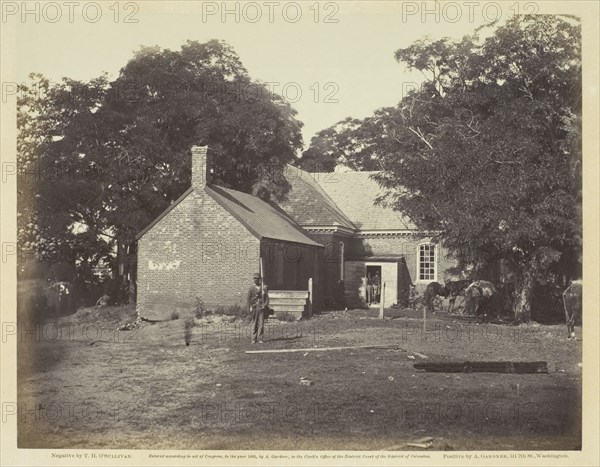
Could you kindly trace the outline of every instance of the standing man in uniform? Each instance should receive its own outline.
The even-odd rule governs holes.
[[[263,343],[264,323],[268,307],[269,301],[267,290],[262,283],[260,273],[253,273],[253,284],[249,289],[247,297],[247,305],[252,319],[251,326],[252,334],[251,343]]]
[[[373,279],[370,273],[368,273],[367,276],[367,303],[369,306],[373,303],[374,299],[373,294],[374,289],[373,286]]]

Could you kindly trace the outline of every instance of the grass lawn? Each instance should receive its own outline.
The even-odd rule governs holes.
[[[567,340],[565,326],[539,326],[477,325],[466,318],[439,313],[428,318],[424,333],[417,313],[406,310],[388,310],[385,321],[377,319],[377,309],[327,313],[294,324],[268,320],[264,345],[251,345],[246,322],[227,317],[211,317],[212,321],[197,321],[189,347],[184,344],[184,319],[143,325],[135,331],[116,331],[118,325],[134,319],[133,307],[80,310],[76,314],[39,328],[37,343],[32,335],[22,335],[18,345],[19,448],[130,448],[149,449],[416,450],[404,443],[414,443],[433,450],[572,450],[581,448],[581,340]],[[469,360],[548,361],[550,374],[431,373],[414,370],[413,363],[423,361],[465,361]],[[395,347],[390,349],[356,349],[246,355],[245,350],[333,347],[383,344]],[[301,378],[314,382],[301,385]]]

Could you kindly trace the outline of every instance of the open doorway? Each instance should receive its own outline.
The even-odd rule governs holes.
[[[374,305],[379,305],[381,298],[381,293],[382,275],[381,266],[366,266],[366,272],[367,294],[366,301],[369,306]]]

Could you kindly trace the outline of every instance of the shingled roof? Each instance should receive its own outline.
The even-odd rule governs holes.
[[[259,239],[266,238],[316,246],[323,246],[309,238],[298,224],[276,205],[266,202],[255,196],[234,190],[214,185],[207,185],[203,190],[233,216],[255,236]],[[191,186],[186,192],[166,209],[151,223],[136,236],[136,240],[138,240],[172,210],[176,206],[194,191]]]
[[[307,228],[314,226],[344,226],[354,231],[361,230],[412,230],[417,229],[413,222],[401,213],[386,207],[375,205],[375,199],[382,193],[382,189],[372,177],[376,172],[352,172],[312,173],[306,172],[296,167],[288,166],[285,175],[292,188],[288,194],[288,199],[279,205],[299,224]]]
[[[372,177],[376,172],[366,172],[349,171],[347,172],[319,173],[311,174],[318,185],[350,220],[361,230],[411,230],[416,229],[415,224],[400,212],[395,211],[390,208],[375,205],[375,200],[383,191],[380,186]]]
[[[287,195],[287,199],[278,203],[282,208],[288,214],[298,223],[305,227],[316,226],[338,226],[345,227],[354,231],[356,227],[352,222],[339,208],[318,184],[311,173],[306,172],[296,167],[287,165],[284,173],[287,180],[291,184],[291,189]]]
[[[212,185],[206,187],[206,192],[239,221],[259,239],[265,238],[318,246],[323,246],[308,237],[299,225],[277,206],[272,203],[268,203],[257,197],[249,194],[218,186]]]

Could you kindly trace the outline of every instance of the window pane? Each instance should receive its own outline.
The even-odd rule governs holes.
[[[419,246],[418,265],[417,269],[418,273],[418,279],[423,280],[430,281],[435,279],[436,271],[435,256],[435,252],[436,248],[434,244],[423,244]]]

